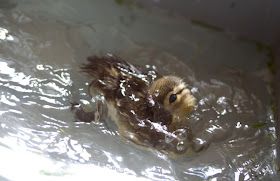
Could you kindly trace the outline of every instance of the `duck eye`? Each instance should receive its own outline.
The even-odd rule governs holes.
[[[171,94],[169,98],[169,102],[170,104],[176,101],[177,97],[176,94]]]

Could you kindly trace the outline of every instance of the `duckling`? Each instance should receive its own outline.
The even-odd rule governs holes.
[[[97,90],[104,95],[108,110],[108,115],[113,122],[117,125],[119,136],[124,142],[131,142],[140,147],[158,151],[170,157],[175,157],[186,154],[191,154],[196,151],[191,130],[188,124],[187,117],[194,108],[196,100],[187,87],[186,83],[179,77],[172,75],[165,76],[155,79],[155,74],[145,74],[136,67],[120,58],[111,54],[102,57],[94,56],[88,57],[88,63],[81,65],[82,71],[88,74],[92,79],[89,89],[89,93],[94,96]]]

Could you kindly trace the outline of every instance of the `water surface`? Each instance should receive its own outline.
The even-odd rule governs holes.
[[[65,180],[80,178],[91,180],[99,176],[108,179],[119,177],[125,179],[132,178],[158,180],[202,180],[254,180],[259,179],[276,180],[277,166],[274,161],[275,153],[275,122],[271,108],[271,97],[269,83],[271,75],[266,65],[270,60],[267,49],[262,49],[253,42],[241,40],[224,32],[219,32],[194,24],[189,19],[159,11],[154,11],[136,4],[119,4],[114,1],[53,1],[41,2],[29,0],[27,1],[4,1],[5,6],[0,6],[0,112],[1,116],[0,125],[0,179],[9,180],[20,180],[32,177],[42,180]],[[108,52],[119,55],[133,64],[144,67],[148,65],[155,67],[161,75],[175,74],[182,77],[190,86],[199,103],[189,118],[197,142],[210,142],[209,148],[192,158],[183,158],[179,160],[171,160],[159,153],[139,149],[118,139],[106,124],[94,122],[88,123],[75,122],[74,114],[70,110],[71,102],[76,101],[91,105],[95,110],[95,100],[88,95],[89,79],[79,71],[79,64],[84,63],[87,56],[94,54],[104,54]]]

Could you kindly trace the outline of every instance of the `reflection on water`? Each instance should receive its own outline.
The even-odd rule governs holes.
[[[0,176],[12,180],[22,180],[22,178],[57,179],[86,178],[96,178],[96,174],[106,178],[122,177],[127,180],[132,177],[148,178],[154,180],[182,180],[186,179],[199,180],[203,179],[216,180],[235,180],[276,179],[277,167],[274,161],[275,151],[274,140],[276,140],[274,119],[270,105],[269,87],[264,81],[268,76],[265,66],[267,59],[264,52],[258,52],[254,44],[248,42],[234,41],[222,34],[194,26],[179,17],[160,17],[154,14],[132,9],[124,11],[122,6],[115,6],[114,2],[99,2],[85,1],[81,3],[62,1],[55,5],[63,7],[61,11],[56,11],[52,2],[40,4],[28,0],[29,4],[18,3],[13,9],[0,10],[0,105],[0,151]],[[139,149],[118,139],[107,123],[94,122],[88,123],[75,122],[74,114],[70,110],[72,101],[82,102],[94,110],[96,109],[96,100],[88,95],[89,80],[79,72],[78,65],[84,62],[88,54],[109,52],[119,54],[133,64],[143,67],[153,65],[161,75],[174,74],[181,76],[192,87],[191,91],[197,99],[197,104],[189,119],[197,143],[210,143],[209,148],[193,158],[183,158],[179,160],[171,160],[159,153]],[[117,17],[134,17],[129,26],[122,24],[119,18],[113,19],[109,16],[98,16],[99,10],[105,7],[115,13]],[[215,41],[215,47],[210,43]],[[100,7],[93,11],[93,7]],[[157,32],[150,31],[157,28]],[[249,67],[243,65],[248,62]],[[190,68],[185,64],[190,64]]]

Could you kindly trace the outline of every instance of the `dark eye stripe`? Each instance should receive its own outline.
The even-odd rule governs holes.
[[[183,93],[181,92],[187,88],[184,88],[182,89],[175,94],[171,94],[169,98],[169,102],[170,104],[176,101],[177,97],[177,95]]]
[[[187,89],[185,88],[182,89],[176,93],[176,95],[179,94],[181,94],[183,90]]]

